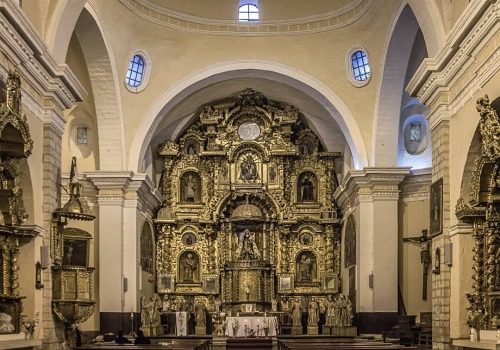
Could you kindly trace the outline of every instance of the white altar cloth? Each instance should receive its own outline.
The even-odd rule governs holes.
[[[229,337],[265,337],[265,333],[264,329],[266,324],[268,327],[268,336],[276,336],[278,327],[277,320],[275,316],[268,317],[262,316],[240,316],[238,317],[227,317],[227,325],[225,334]],[[236,329],[236,335],[234,333]],[[245,329],[247,330],[245,333]]]
[[[176,317],[176,335],[179,336],[187,336],[187,320],[188,316],[187,312],[183,311],[185,312],[177,312],[175,313]]]

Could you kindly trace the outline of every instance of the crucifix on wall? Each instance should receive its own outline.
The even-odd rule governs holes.
[[[422,300],[427,300],[427,287],[428,271],[431,260],[430,245],[431,238],[428,235],[428,230],[424,229],[421,236],[413,237],[407,237],[403,238],[403,242],[408,242],[419,245],[421,249],[421,253],[420,254],[421,258],[421,262],[423,266],[422,287]]]

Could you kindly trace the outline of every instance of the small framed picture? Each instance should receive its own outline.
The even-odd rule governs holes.
[[[443,219],[443,179],[441,178],[432,184],[430,188],[430,236],[434,236],[438,235],[442,233]]]
[[[92,237],[88,232],[78,228],[70,227],[66,227],[62,232],[63,239],[62,256],[62,265],[71,266],[80,266],[84,267],[88,266],[89,260],[89,250],[90,240]]]
[[[186,233],[182,235],[182,241],[184,245],[189,246],[193,246],[196,242],[197,241],[196,236],[194,233]]]
[[[87,266],[88,256],[88,239],[80,239],[64,238],[64,248],[63,265],[80,266],[84,267]]]
[[[292,292],[293,286],[293,275],[291,274],[283,274],[279,275],[279,284],[278,288],[280,293],[288,293]]]
[[[303,232],[305,233],[301,233],[299,237],[299,242],[304,246],[310,246],[313,242],[313,237],[311,233],[309,232]]]
[[[245,313],[253,313],[254,311],[254,304],[244,304],[244,309]]]
[[[218,276],[215,274],[211,275],[204,275],[203,280],[203,291],[209,293],[218,293],[219,291],[219,285]]]
[[[323,277],[323,288],[325,291],[332,292],[338,292],[338,280],[337,276],[328,274]]]
[[[166,273],[164,273],[159,276],[158,282],[159,286],[159,291],[164,292],[173,292],[174,290],[174,276],[170,274]]]

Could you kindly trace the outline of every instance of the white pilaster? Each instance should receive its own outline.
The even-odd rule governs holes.
[[[456,293],[450,293],[450,337],[454,339],[459,338],[466,338],[469,334],[470,330],[465,321],[467,316],[467,308],[470,305],[466,298],[466,293],[472,291],[473,273],[474,273],[471,262],[473,259],[473,250],[475,243],[472,234],[473,229],[471,224],[460,223],[449,227],[451,248],[445,249],[444,254],[442,252],[442,260],[451,267],[450,290],[461,291]],[[446,256],[451,252],[451,257]],[[438,310],[433,310],[434,313]]]
[[[366,168],[359,171],[351,171],[346,177],[344,182],[337,190],[335,195],[343,210],[354,211],[357,222],[356,282],[357,292],[356,311],[361,312],[397,312],[398,302],[398,214],[399,184],[410,171],[410,168]],[[370,286],[370,277],[373,273],[373,287]]]
[[[99,279],[98,288],[100,312],[123,312],[138,311],[139,289],[139,270],[136,266],[140,256],[139,242],[140,228],[145,217],[152,217],[152,211],[162,202],[159,194],[145,174],[135,174],[131,172],[117,172],[101,171],[99,172],[90,172],[85,174],[94,184],[98,190],[98,230],[99,260],[97,268]]]

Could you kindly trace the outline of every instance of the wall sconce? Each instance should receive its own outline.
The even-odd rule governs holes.
[[[374,275],[373,270],[372,272],[369,276],[369,288],[372,288],[373,290],[374,286]]]
[[[431,271],[435,274],[440,274],[441,257],[441,253],[440,248],[436,248],[434,258],[434,269]]]
[[[453,243],[447,243],[449,244],[445,244],[444,249],[444,259],[443,259],[445,264],[451,267],[452,265],[452,259]]]
[[[42,273],[41,275],[42,270],[42,266],[40,262],[41,261],[37,261],[35,265],[35,285],[36,289],[40,289],[44,288],[44,285],[42,283]]]

